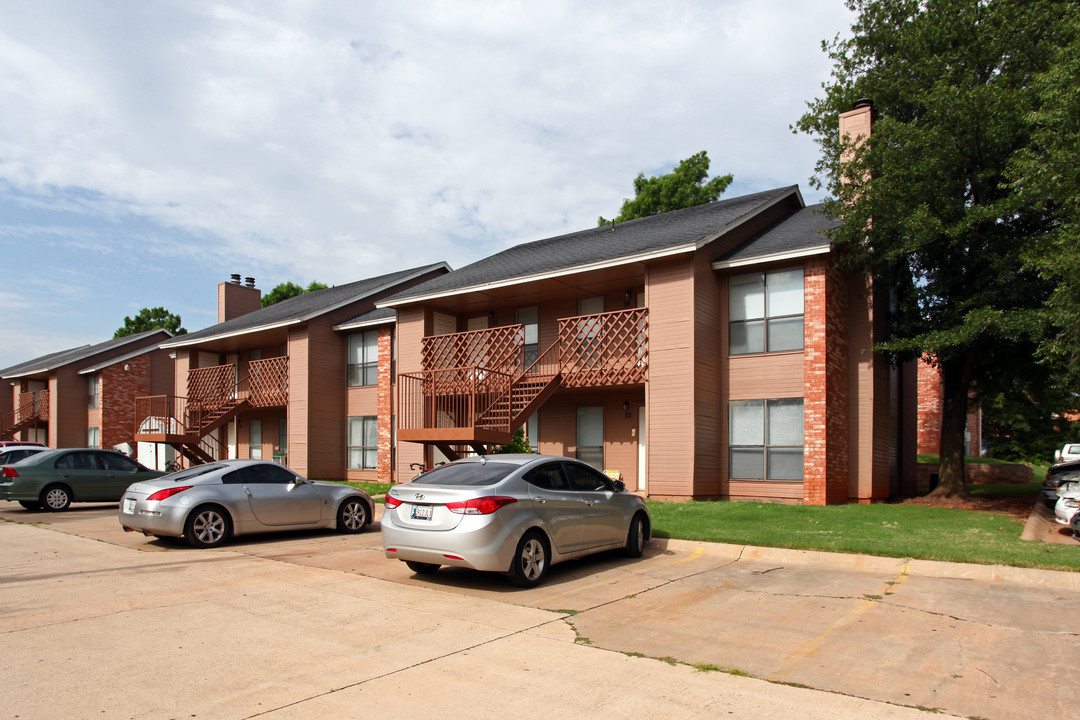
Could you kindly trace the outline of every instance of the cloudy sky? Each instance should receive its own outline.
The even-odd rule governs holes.
[[[714,174],[734,173],[727,197],[798,183],[808,204],[822,198],[808,183],[818,151],[810,138],[789,131],[830,72],[820,41],[848,31],[852,19],[841,0],[547,0],[540,2],[297,0],[109,0],[9,0],[0,4],[0,301],[0,369],[47,353],[104,340],[142,307],[165,306],[191,331],[216,322],[216,285],[234,272],[253,277],[264,292],[284,280],[338,284],[442,259],[455,268],[512,245],[594,226],[598,215],[614,216],[638,172],[661,175],[695,152],[707,150]]]

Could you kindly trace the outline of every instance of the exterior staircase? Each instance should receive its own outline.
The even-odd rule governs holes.
[[[509,428],[511,434],[524,424],[528,417],[534,412],[558,389],[562,375],[557,373],[553,375],[523,374],[513,381],[509,393],[501,397],[481,414],[477,421],[478,427],[499,428]]]

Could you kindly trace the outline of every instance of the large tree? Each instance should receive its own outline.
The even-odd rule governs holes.
[[[133,317],[125,316],[124,325],[114,333],[114,338],[118,338],[132,335],[158,328],[163,328],[170,331],[175,335],[186,334],[186,330],[181,325],[181,316],[173,314],[162,307],[144,308]]]
[[[1074,393],[1080,380],[1080,161],[1080,13],[1074,13],[1070,22],[1060,30],[1067,34],[1067,42],[1054,54],[1049,69],[1034,78],[1033,85],[1040,101],[1028,118],[1034,123],[1033,144],[1017,158],[1012,174],[1016,186],[1025,203],[1054,213],[1055,220],[1050,243],[1029,254],[1028,261],[1041,275],[1058,281],[1048,308],[1058,331],[1043,345],[1043,356],[1047,361],[1065,364],[1070,372]],[[1074,395],[1072,410],[1079,409]]]
[[[304,293],[327,288],[327,285],[314,280],[305,288],[297,284],[290,281],[286,281],[279,284],[261,298],[261,307],[266,307],[296,296],[300,295]]]
[[[1025,268],[1025,255],[1046,243],[1053,214],[1024,202],[1006,175],[1010,164],[1033,142],[1030,114],[1043,100],[1032,86],[1032,78],[1046,71],[1065,36],[1063,19],[1076,12],[1076,2],[1061,0],[847,0],[857,17],[850,36],[823,43],[834,64],[831,80],[798,123],[798,129],[814,135],[823,152],[816,169],[830,192],[825,209],[843,221],[832,237],[843,264],[892,289],[891,338],[877,347],[895,358],[931,357],[941,370],[944,394],[939,495],[964,494],[964,430],[969,400],[1013,384],[1035,381],[1031,353],[1046,332],[1042,313],[1055,279]],[[871,135],[860,144],[838,136],[838,115],[863,97],[873,100],[876,116]]]
[[[710,162],[706,151],[701,151],[684,160],[669,174],[647,178],[640,172],[634,181],[635,198],[624,200],[620,213],[613,219],[598,218],[598,226],[690,207],[715,201],[733,180],[732,174],[718,176],[708,180]]]

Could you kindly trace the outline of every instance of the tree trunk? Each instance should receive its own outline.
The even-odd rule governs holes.
[[[943,399],[940,453],[939,482],[937,487],[930,495],[937,497],[967,497],[964,467],[965,448],[964,443],[964,435],[967,419],[968,400],[971,382],[971,357],[963,357],[953,360],[941,361],[941,372],[943,388]]]

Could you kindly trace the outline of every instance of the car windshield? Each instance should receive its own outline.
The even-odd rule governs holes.
[[[483,463],[472,462],[459,464],[451,464],[438,467],[416,478],[412,482],[422,484],[454,486],[483,486],[492,485],[500,481],[520,466],[514,464],[494,462],[489,462]]]

